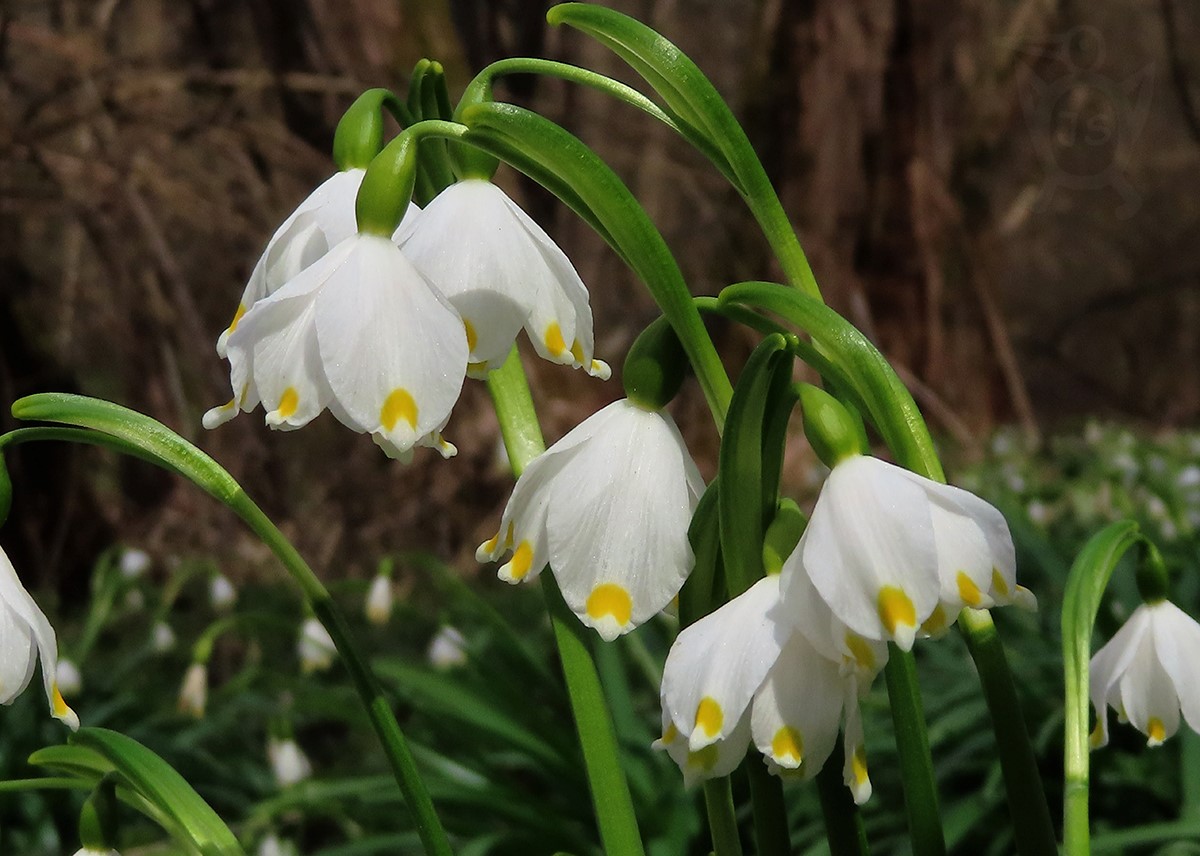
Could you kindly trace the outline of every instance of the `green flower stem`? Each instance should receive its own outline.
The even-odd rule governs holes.
[[[361,653],[350,626],[322,583],[294,547],[246,494],[242,491],[227,503],[277,556],[301,587],[315,615],[329,632],[359,694],[366,704],[368,715],[390,761],[426,852],[432,856],[449,856],[453,852],[418,770],[409,745],[400,728],[389,701]]]
[[[756,843],[759,856],[787,856],[792,852],[786,811],[780,778],[770,774],[762,757],[752,751],[747,757],[743,765],[748,775],[751,792]]]
[[[913,852],[925,856],[944,856],[946,851],[938,806],[938,800],[925,721],[916,674],[915,658],[912,653],[903,651],[889,642],[889,658],[885,671],[886,681],[904,788],[904,794]]]
[[[276,555],[300,587],[316,615],[328,630],[373,723],[428,856],[452,856],[450,845],[389,702],[363,656],[344,617],[337,608],[323,584],[293,546],[228,473],[209,456],[160,423],[144,415],[107,401],[66,394],[40,394],[20,399],[11,406],[14,417],[64,423],[89,432],[84,435],[57,436],[53,439],[78,439],[122,449],[126,444],[138,447],[138,456],[186,477],[235,512]],[[48,439],[48,435],[22,435],[12,432],[0,439],[0,445],[26,439]],[[101,433],[116,439],[115,443],[95,439]]]
[[[731,181],[737,181],[722,153],[680,117],[665,110],[641,92],[612,78],[581,67],[546,59],[515,57],[502,59],[484,68],[467,87],[464,94],[464,104],[492,100],[492,85],[497,78],[513,74],[533,74],[556,78],[595,89],[651,116],[684,137],[698,149]]]
[[[703,790],[713,847],[714,856],[742,856],[743,852],[738,831],[738,826],[732,794],[730,780],[728,776],[704,781]]]
[[[621,753],[594,659],[590,652],[585,629],[564,602],[552,573],[543,573],[541,579],[584,758],[585,766],[604,850],[611,856],[638,856],[644,852],[630,790],[621,765]],[[531,394],[515,346],[503,365],[489,374],[487,383],[495,408],[513,472],[518,476],[533,459],[545,449]]]
[[[835,751],[826,761],[816,778],[819,797],[831,856],[868,856],[868,844],[861,816],[843,779],[839,756]]]
[[[1086,856],[1090,853],[1089,802],[1089,665],[1094,624],[1105,589],[1119,561],[1128,550],[1144,540],[1136,523],[1129,521],[1117,521],[1091,537],[1077,557],[1068,574],[1063,600],[1062,625],[1064,680],[1064,756],[1063,855],[1068,856]]]
[[[1021,856],[1055,856],[1057,852],[1054,826],[1037,771],[1037,762],[1026,734],[1020,704],[1002,643],[989,611],[966,608],[959,614],[958,624],[977,669],[997,741],[1017,850]]]

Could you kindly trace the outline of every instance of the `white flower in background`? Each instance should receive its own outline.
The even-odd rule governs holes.
[[[0,548],[0,704],[9,704],[27,688],[40,656],[44,689],[53,715],[73,729],[79,728],[79,718],[65,702],[57,682],[58,653],[55,632],[46,617],[23,586],[6,554]]]
[[[1108,643],[1093,656],[1089,669],[1090,695],[1097,714],[1097,724],[1092,736],[1092,747],[1098,748],[1108,743],[1107,705],[1113,707],[1123,721],[1128,721],[1148,737],[1148,746],[1158,746],[1178,730],[1180,711],[1192,729],[1200,731],[1200,639],[1200,625],[1169,600],[1140,605]]]
[[[376,575],[371,584],[365,602],[365,615],[370,622],[377,625],[386,625],[392,614],[394,602],[392,583],[390,575],[380,573]]]
[[[548,562],[567,603],[584,624],[594,628],[607,642],[633,629],[665,608],[680,590],[695,561],[686,533],[704,484],[671,417],[663,412],[646,410],[627,400],[619,400],[588,418],[530,464],[518,480],[504,512],[498,534],[477,549],[478,561],[493,561],[511,549],[513,557],[499,569],[499,578],[512,583],[534,579]]]
[[[204,415],[204,425],[210,429],[262,403],[269,426],[286,431],[304,426],[326,408],[348,428],[371,435],[390,457],[407,459],[414,445],[432,446],[448,457],[456,452],[440,435],[461,389],[468,359],[467,337],[459,314],[386,237],[354,233],[271,295],[257,302],[242,318],[227,343],[234,399]]]
[[[226,357],[228,337],[235,331],[245,313],[258,301],[272,294],[342,241],[357,232],[355,204],[358,191],[365,173],[364,169],[349,169],[336,173],[321,184],[295,209],[273,234],[252,272],[230,326],[221,334],[217,344],[218,355]],[[401,235],[410,228],[419,208],[411,204],[394,236]]]
[[[268,740],[267,751],[269,763],[274,777],[280,788],[286,788],[311,777],[313,770],[312,763],[292,738],[280,739],[272,737]]]
[[[161,620],[155,623],[152,633],[152,646],[154,651],[158,653],[163,653],[172,649],[176,642],[176,636],[170,625]]]
[[[140,589],[132,588],[125,593],[124,602],[125,608],[133,612],[141,611],[145,605],[145,595]]]
[[[178,700],[178,708],[180,712],[198,718],[203,718],[206,709],[208,690],[208,671],[205,663],[193,662],[186,671],[181,687]]]
[[[119,561],[119,571],[125,579],[136,579],[144,575],[151,565],[151,558],[144,550],[133,548],[124,551]]]
[[[853,631],[866,639],[892,641],[907,651],[920,630],[936,635],[952,624],[963,606],[980,607],[1011,603],[1033,606],[1036,602],[1029,591],[1015,584],[1015,550],[1003,516],[993,507],[964,490],[932,481],[872,457],[856,455],[844,459],[831,470],[797,550],[811,581],[832,612]],[[785,602],[800,600],[792,591],[797,575],[786,577],[782,594]]]
[[[1177,487],[1183,490],[1200,487],[1200,465],[1193,464],[1184,468],[1177,474],[1176,481]]]
[[[237,592],[231,581],[224,575],[218,572],[210,578],[209,586],[210,601],[215,610],[222,611],[232,608],[237,598]]]
[[[427,657],[430,665],[439,670],[449,670],[466,664],[468,660],[468,654],[466,648],[466,640],[462,633],[454,627],[449,625],[443,625],[432,638],[428,646]]]
[[[56,669],[56,680],[60,691],[66,695],[77,695],[82,689],[82,676],[79,668],[72,660],[65,658],[59,658]]]
[[[75,852],[74,856],[121,856],[115,849],[97,849],[84,847]]]
[[[802,633],[793,616],[785,614],[780,599],[780,576],[770,576],[680,633],[667,656],[661,694],[665,734],[655,745],[668,751],[683,771],[687,786],[704,779],[727,774],[737,764],[750,742],[764,755],[772,772],[796,774],[806,779],[814,777],[834,749],[845,712],[846,783],[859,804],[871,795],[858,709],[859,668],[853,657],[830,659]],[[860,640],[854,645],[873,663],[861,685],[864,691],[886,658],[886,646]]]
[[[460,312],[467,332],[472,376],[481,376],[504,361],[523,326],[539,355],[550,361],[584,368],[589,374],[606,379],[612,374],[607,364],[593,358],[592,318],[587,289],[563,252],[499,187],[483,179],[465,179],[445,189],[427,206],[400,244],[406,256]]]
[[[329,633],[317,618],[309,617],[303,622],[297,648],[302,670],[306,674],[316,671],[323,671],[331,667],[336,653],[336,647]]]
[[[296,856],[298,851],[292,842],[279,839],[274,833],[270,833],[261,841],[256,852],[257,856]]]

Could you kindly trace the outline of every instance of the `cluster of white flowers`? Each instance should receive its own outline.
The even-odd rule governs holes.
[[[1016,584],[1014,548],[1000,512],[963,490],[934,482],[869,456],[852,455],[835,465],[822,489],[805,532],[777,576],[770,576],[681,633],[667,658],[662,688],[664,735],[656,745],[672,754],[689,783],[729,773],[740,761],[752,740],[774,772],[791,772],[807,779],[816,775],[834,748],[841,727],[845,750],[844,778],[858,803],[871,795],[858,702],[887,660],[887,641],[909,650],[916,637],[944,634],[962,608],[1012,603],[1034,606],[1032,594]]]
[[[496,186],[482,179],[466,179],[446,189],[422,212],[412,205],[392,237],[357,232],[354,202],[365,172],[350,168],[328,179],[278,228],[254,270],[230,325],[218,340],[217,351],[229,360],[233,399],[203,416],[209,429],[262,404],[270,427],[286,430],[302,427],[326,409],[352,430],[370,434],[389,456],[407,461],[414,445],[432,446],[449,458],[456,449],[441,437],[466,375],[482,376],[502,362],[523,326],[541,356],[607,378],[608,366],[593,358],[592,318],[586,289],[565,255],[532,220]]]

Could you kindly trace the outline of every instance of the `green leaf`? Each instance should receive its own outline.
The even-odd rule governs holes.
[[[12,406],[12,415],[18,419],[52,422],[86,428],[109,435],[140,450],[138,457],[185,476],[221,501],[227,503],[242,491],[235,480],[213,459],[170,429],[150,417],[108,401],[65,393],[41,393],[18,399]],[[118,444],[118,450],[128,451]]]
[[[823,373],[832,367],[838,389],[856,400],[850,402],[869,416],[888,446],[903,466],[929,478],[944,482],[944,473],[923,419],[912,397],[886,359],[859,330],[819,300],[777,283],[747,282],[729,286],[718,297],[721,304],[741,304],[778,314],[810,335],[826,364],[814,366]],[[811,352],[801,352],[801,356],[810,361]]]
[[[694,566],[680,593],[680,606],[679,611],[681,627],[685,627],[705,616],[715,608],[715,590],[722,573],[722,562],[720,550],[719,498],[719,477],[709,484],[696,507],[689,527],[688,536],[695,558]]]
[[[709,338],[675,259],[648,215],[619,177],[587,146],[560,126],[534,113],[509,104],[479,103],[462,110],[461,119],[470,129],[463,139],[504,160],[541,183],[581,215],[642,279],[681,340],[719,425],[723,422],[731,390],[718,354]]]
[[[245,853],[224,822],[177,772],[159,756],[131,738],[113,731],[97,728],[82,728],[72,738],[72,746],[91,750],[111,764],[120,784],[138,795],[161,814],[173,822],[174,829],[169,830],[178,838],[183,835],[182,842],[192,845],[205,856],[232,856]]]
[[[764,492],[763,476],[764,422],[771,393],[777,391],[776,376],[783,371],[790,381],[792,363],[787,336],[772,333],[762,341],[747,361],[733,394],[725,430],[719,451],[718,474],[722,486],[719,495],[720,543],[730,597],[735,597],[750,588],[763,574],[762,557],[763,539],[769,513],[773,514],[775,486]],[[771,494],[770,509],[764,499],[767,492]]]
[[[1065,790],[1064,797],[1064,852],[1069,856],[1088,853],[1089,821],[1088,817],[1089,749],[1088,741],[1089,667],[1093,629],[1104,592],[1118,563],[1127,551],[1143,539],[1135,522],[1120,521],[1110,525],[1089,539],[1071,567],[1065,588],[1062,616],[1063,659],[1065,691],[1064,761]]]

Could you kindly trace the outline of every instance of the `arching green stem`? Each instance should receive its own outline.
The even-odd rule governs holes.
[[[85,441],[119,448],[133,446],[140,450],[139,456],[189,479],[234,511],[276,555],[301,589],[316,616],[328,630],[362,700],[409,808],[428,856],[449,856],[453,852],[415,763],[412,753],[379,682],[370,670],[348,624],[323,584],[289,541],[235,481],[216,461],[162,424],[146,416],[110,402],[68,394],[39,394],[20,399],[11,408],[17,419],[59,422],[90,431]],[[49,439],[45,436],[6,434],[8,444],[23,439]],[[105,434],[116,439],[117,443],[100,442],[93,434]],[[69,439],[85,439],[72,434]]]

